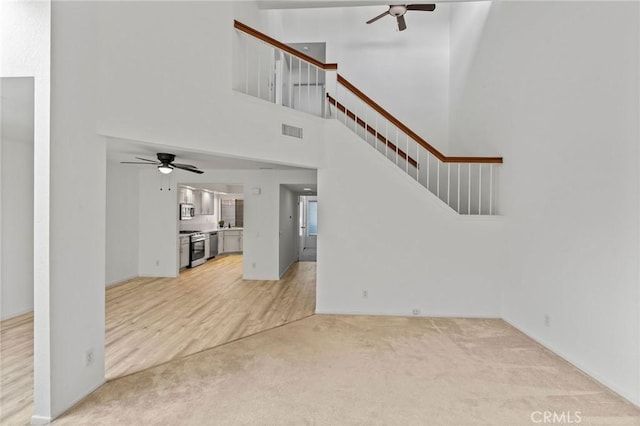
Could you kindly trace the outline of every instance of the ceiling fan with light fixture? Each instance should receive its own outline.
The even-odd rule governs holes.
[[[176,163],[172,162],[175,160],[175,155],[167,153],[157,153],[157,161],[143,158],[139,157],[134,157],[137,159],[143,161],[134,162],[130,162],[124,161],[120,163],[125,164],[132,164],[155,165],[161,173],[166,174],[171,173],[174,168],[183,170],[199,174],[205,173],[195,166],[186,164]]]
[[[368,25],[382,18],[387,15],[395,17],[397,21],[399,31],[403,31],[407,28],[406,23],[404,16],[407,11],[434,11],[436,6],[435,4],[409,4],[405,5],[390,5],[388,11],[385,12],[377,16],[366,22]]]

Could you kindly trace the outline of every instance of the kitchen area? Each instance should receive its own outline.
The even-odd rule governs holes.
[[[197,267],[209,261],[214,261],[219,255],[243,252],[244,204],[244,190],[243,185],[220,184],[183,184],[179,185],[178,207],[179,211],[179,251],[178,256],[180,270]]]

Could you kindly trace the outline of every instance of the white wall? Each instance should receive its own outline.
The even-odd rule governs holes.
[[[449,92],[449,5],[440,2],[434,12],[408,12],[406,16],[408,29],[398,33],[395,19],[388,16],[370,25],[364,22],[385,11],[386,5],[361,7],[276,10],[263,11],[268,34],[285,43],[310,42],[327,42],[327,62],[338,62],[338,72],[426,140],[441,150],[447,153],[448,135]],[[335,92],[334,87],[328,87],[331,93]],[[343,94],[345,89],[339,89],[339,94]]]
[[[107,165],[106,192],[106,258],[105,262],[106,274],[106,285],[118,283],[138,276],[138,249],[139,217],[138,213],[139,193],[138,189],[139,183],[138,169],[121,165],[116,162],[108,161]]]
[[[49,244],[50,214],[49,204],[50,192],[49,186],[50,178],[49,150],[50,136],[50,89],[51,5],[47,0],[35,2],[0,2],[0,37],[2,44],[0,66],[0,77],[34,77],[34,155],[33,159],[34,175],[33,180],[34,194],[34,238],[33,253],[34,305],[36,314],[34,321],[34,401],[35,421],[49,419],[51,410],[51,366],[50,350],[51,328],[48,320],[51,312],[50,283],[50,248]]]
[[[504,255],[502,235],[504,223],[500,218],[480,219],[459,216],[432,194],[339,123],[330,121],[327,126],[325,167],[318,170],[318,203],[317,312],[401,315],[411,315],[413,309],[419,309],[424,316],[500,317],[500,290],[503,277]],[[358,164],[356,173],[352,164]],[[362,297],[366,289],[368,298]]]
[[[54,417],[60,414],[104,382],[104,308],[105,292],[106,155],[104,139],[96,135],[97,87],[95,77],[99,66],[98,41],[94,30],[100,15],[100,5],[80,2],[53,2],[51,8],[51,82],[50,221],[50,271],[51,307],[48,319],[51,332],[51,339],[49,348],[39,348],[36,336],[36,360],[48,349],[50,356],[50,410],[40,412],[37,390],[35,416]],[[86,366],[86,354],[93,350],[93,363]]]
[[[464,58],[469,64],[466,74],[457,76],[455,106],[452,110],[452,144],[460,143],[464,151],[475,144],[492,144],[505,158],[502,176],[506,238],[509,254],[504,263],[510,267],[503,291],[502,317],[636,404],[640,404],[640,351],[639,144],[639,3],[633,2],[493,2],[480,36],[467,51],[452,52],[452,57]],[[459,4],[460,11],[454,12],[452,30],[462,31],[470,18],[464,9],[471,6]]]
[[[316,180],[316,170],[205,170],[204,174],[195,176],[189,173],[176,170],[172,174],[172,191],[159,190],[160,176],[156,170],[140,171],[140,194],[139,275],[144,276],[177,276],[179,272],[177,255],[178,251],[178,203],[177,185],[182,182],[188,182],[193,186],[200,182],[205,183],[244,184],[243,279],[275,280],[279,279],[279,228],[280,184],[314,184]],[[260,195],[253,194],[252,188],[260,188]]]
[[[297,195],[287,188],[281,185],[280,187],[279,217],[279,276],[282,276],[288,269],[298,258],[297,248],[298,228],[297,216],[298,206],[298,199]]]
[[[33,157],[34,129],[33,125],[34,103],[34,78],[0,78],[0,93],[2,93],[1,116],[0,171],[1,222],[0,293],[0,320],[10,318],[33,310]]]
[[[113,2],[102,6],[101,17],[96,29],[100,37],[98,78],[100,95],[98,133],[109,136],[245,158],[258,158],[271,161],[316,167],[321,146],[322,120],[302,113],[293,113],[285,108],[275,108],[264,101],[232,91],[233,57],[233,42],[237,36],[232,24],[235,17],[246,18],[256,6],[250,1],[237,6],[230,2],[164,2]],[[280,135],[282,122],[304,128],[305,138],[301,140]]]

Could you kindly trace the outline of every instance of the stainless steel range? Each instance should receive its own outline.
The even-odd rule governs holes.
[[[203,233],[196,231],[192,231],[194,232],[189,232],[190,236],[190,244],[189,267],[192,268],[202,264],[206,261],[205,250],[205,240],[207,239],[207,235]],[[181,231],[181,233],[188,233],[185,231]]]

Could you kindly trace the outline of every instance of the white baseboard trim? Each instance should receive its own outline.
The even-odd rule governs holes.
[[[635,406],[640,408],[640,396],[638,396],[638,400],[634,401],[624,394],[619,388],[602,377],[597,373],[591,370],[562,351],[556,348],[543,339],[530,332],[525,328],[513,321],[503,318],[504,321],[534,341],[552,352],[579,370],[584,374],[588,376],[613,392],[617,395],[629,402]]]
[[[74,399],[68,406],[68,407],[50,417],[34,415],[31,418],[31,425],[43,425],[48,424],[71,409],[107,382],[104,378],[101,381],[84,394]]]
[[[121,284],[125,282],[139,277],[138,275],[134,275],[129,277],[128,278],[120,279],[119,280],[107,283],[105,287],[109,287]]]
[[[0,321],[3,321],[11,319],[33,312],[33,307],[20,311],[18,313],[14,313],[9,316],[5,318],[0,318]]]
[[[47,417],[43,416],[33,415],[31,418],[30,424],[33,425],[45,425],[49,424],[53,421],[53,417]]]
[[[319,315],[343,315],[366,316],[382,316],[405,317],[432,318],[453,318],[476,319],[501,319],[499,315],[481,314],[457,313],[446,313],[448,314],[439,313],[423,312],[418,315],[413,315],[409,312],[402,311],[402,312],[391,311],[387,312],[371,311],[332,310],[322,309],[316,309],[315,313]]]

